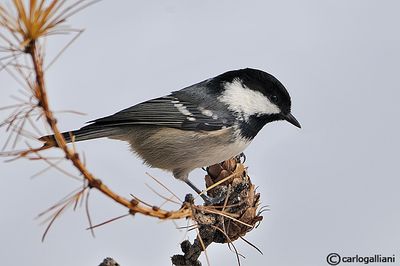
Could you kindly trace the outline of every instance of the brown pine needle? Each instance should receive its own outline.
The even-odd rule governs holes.
[[[158,196],[165,200],[165,202],[170,202],[180,205],[182,204],[182,202],[174,201],[172,198],[175,196],[172,196],[169,198],[165,196],[162,195],[149,185],[150,184],[145,183],[146,186],[154,193]],[[160,206],[161,208],[161,205]]]
[[[81,112],[73,110],[60,110],[58,111],[54,111],[55,115],[57,112],[57,114],[66,113],[77,115],[84,116],[88,114]]]
[[[27,120],[32,128],[33,128],[37,135],[40,136],[44,135],[41,131],[32,120],[32,118],[30,117],[28,117]],[[34,139],[37,140],[37,138]]]
[[[147,206],[148,207],[152,208],[155,206],[150,204],[149,204],[137,197],[132,194],[130,194],[131,197],[135,200],[136,200],[141,203]]]
[[[126,214],[119,216],[116,217],[106,221],[99,224],[97,224],[88,228],[85,229],[87,230],[91,230],[99,227],[109,223],[120,219],[128,216],[132,214],[127,213],[129,214]]]
[[[252,228],[254,227],[237,219],[232,216],[235,214],[225,213],[220,211],[214,210],[204,207],[195,206],[193,207],[202,211],[211,213],[223,216],[236,222],[246,226],[250,228]]]
[[[4,64],[0,61],[0,68],[1,66],[0,70],[5,70],[18,84],[22,87],[26,89],[29,89],[29,85],[28,87],[25,80],[25,82],[21,80],[18,76],[11,71],[8,66]]]
[[[29,8],[25,5],[23,0],[13,0],[13,4],[16,14],[16,18],[14,15],[14,10],[6,10],[4,7],[0,6],[0,24],[9,30],[10,33],[18,43],[20,47],[26,48],[31,42],[50,34],[60,34],[67,33],[70,29],[63,24],[70,16],[99,1],[93,1],[81,0],[65,7],[66,0],[61,1],[57,0],[53,0],[46,4],[44,0],[40,1],[29,1]]]
[[[200,234],[200,232],[198,228],[196,228],[198,238],[204,253],[206,260],[208,266],[210,266],[211,265],[209,259],[207,252],[206,247],[202,238]]]
[[[244,238],[245,237],[240,236],[241,239],[246,243],[255,249],[262,255],[264,255],[262,251],[256,246],[252,243]]]
[[[66,44],[50,62],[45,68],[45,72],[46,71],[57,61],[70,46],[77,40],[84,31],[85,30],[78,30],[76,35]]]
[[[38,214],[39,215],[35,218],[37,219],[41,218],[61,206],[69,202],[71,202],[71,199],[74,199],[77,194],[82,192],[84,190],[80,187],[76,189],[69,193],[61,199],[56,203],[47,209]],[[43,220],[43,222],[45,222],[49,220],[49,218]]]
[[[45,157],[41,156],[38,152],[34,152],[35,154],[50,166],[50,169],[53,168],[57,170],[63,174],[76,180],[81,181],[82,181],[82,178],[74,175],[65,170],[58,166],[58,164],[52,162]],[[40,172],[36,174],[35,173],[34,177],[43,173],[44,172]],[[47,171],[46,168],[45,171]],[[33,150],[32,148],[31,150]]]
[[[208,191],[212,189],[217,186],[218,186],[228,180],[231,179],[237,175],[237,172],[236,174],[235,172],[230,175],[217,182],[210,186],[199,194],[200,195],[204,194]]]
[[[66,159],[62,158],[60,159],[43,169],[36,173],[30,176],[32,177],[29,178],[33,179],[43,174],[51,169],[55,166],[56,166],[65,160]],[[43,157],[38,157],[40,158],[35,158],[36,160],[38,159],[43,160]],[[48,159],[47,157],[46,159]]]
[[[233,247],[236,257],[238,265],[239,266],[241,265],[240,261],[240,257],[238,256],[241,256],[238,252],[237,248],[235,246],[229,237],[221,228],[211,225],[211,227],[212,227],[217,230],[221,232],[225,237],[228,241],[228,246],[230,249],[230,245]]]
[[[90,230],[93,237],[95,237],[95,234],[93,229],[93,225],[89,210],[89,199],[90,191],[89,189],[86,195],[85,204],[85,210],[87,218],[89,225]]]
[[[61,214],[71,203],[72,202],[68,202],[60,208],[53,216],[45,230],[42,236],[42,237],[41,241],[44,242],[45,238],[51,227],[55,221]]]
[[[146,171],[146,175],[148,175],[150,177],[161,186],[165,189],[172,195],[180,202],[182,202],[178,196],[167,187],[161,182],[156,178],[152,176],[152,175],[147,172]]]
[[[180,230],[185,229],[185,230],[188,229],[193,229],[199,226],[196,224],[191,224],[193,225],[181,226],[176,226],[176,229]],[[189,224],[189,219],[188,222]]]
[[[23,104],[15,104],[6,106],[0,107],[0,111],[6,110],[8,109],[12,109],[14,108],[23,106],[25,104],[21,103]]]
[[[175,202],[171,200],[175,197],[173,196],[171,196],[171,197],[164,200],[164,202],[163,202],[157,207],[161,208],[168,203],[173,202]]]

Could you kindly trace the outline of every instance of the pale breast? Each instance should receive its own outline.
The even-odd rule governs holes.
[[[187,171],[221,162],[234,156],[239,154],[249,145],[250,141],[245,139],[234,140],[234,128],[228,128],[215,131],[202,131],[198,132],[181,130],[172,128],[162,128],[156,127],[152,128],[140,126],[136,126],[129,130],[129,133],[122,139],[129,142],[133,151],[141,157],[145,163],[153,167],[159,168],[171,171],[178,169],[186,169]]]

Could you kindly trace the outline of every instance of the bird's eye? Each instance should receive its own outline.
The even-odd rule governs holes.
[[[271,100],[273,103],[277,103],[279,100],[278,96],[274,95],[271,96]]]

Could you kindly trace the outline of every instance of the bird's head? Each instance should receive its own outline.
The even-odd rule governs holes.
[[[297,120],[291,113],[291,99],[289,94],[281,82],[273,76],[263,71],[249,68],[226,72],[217,78],[221,83],[222,90],[218,100],[226,104],[229,110],[235,113],[246,122],[255,124],[256,130],[260,130],[266,123],[279,120],[285,120],[297,127],[301,128],[300,124]]]

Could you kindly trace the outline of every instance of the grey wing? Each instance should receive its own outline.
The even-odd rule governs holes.
[[[112,115],[91,121],[87,125],[77,130],[62,133],[67,142],[73,141],[71,136],[74,136],[74,141],[79,141],[119,135],[122,127],[127,127],[137,125],[162,126],[184,130],[199,131],[212,131],[222,129],[234,125],[234,117],[230,112],[225,105],[215,99],[216,95],[209,91],[205,85],[206,81],[172,93],[167,96],[158,98],[141,103],[118,112]],[[50,145],[54,142],[54,136],[50,135],[39,139],[46,142]]]
[[[158,98],[144,102],[118,112],[110,116],[91,121],[93,123],[85,127],[97,126],[95,127],[113,127],[135,125],[149,125],[170,127],[185,130],[202,130],[209,131],[216,130],[231,126],[233,125],[233,119],[221,110],[210,110],[210,108],[205,108],[195,103],[180,99],[178,95],[171,94],[167,96]]]

